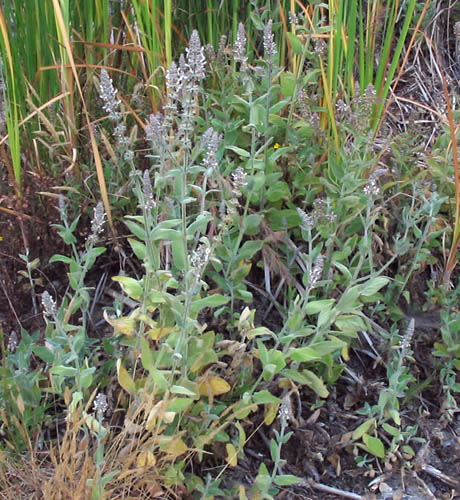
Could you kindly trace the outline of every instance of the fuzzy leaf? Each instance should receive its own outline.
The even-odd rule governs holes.
[[[143,243],[137,240],[128,237],[128,241],[136,256],[139,260],[144,260],[146,256],[147,252],[146,245]]]
[[[238,257],[241,259],[246,259],[250,260],[262,247],[263,245],[263,241],[259,240],[249,240],[244,243],[238,253]]]
[[[51,350],[44,346],[34,346],[32,349],[35,354],[40,357],[43,361],[47,363],[52,364],[54,360],[54,354]]]
[[[318,396],[322,398],[326,398],[329,396],[329,392],[327,389],[325,384],[322,379],[315,374],[309,370],[302,370],[302,374],[305,380],[305,384],[311,388]]]
[[[131,298],[135,300],[140,300],[143,294],[143,287],[140,281],[126,276],[113,276],[112,280],[120,283],[122,290]]]
[[[230,299],[220,294],[214,294],[192,302],[190,310],[194,314],[195,314],[205,307],[218,307],[226,304]]]
[[[349,314],[347,315],[343,314],[338,317],[334,323],[340,331],[347,332],[349,331],[354,332],[364,331],[366,330],[366,326],[363,320],[360,316]]]
[[[147,235],[145,229],[139,224],[133,221],[127,220],[123,221],[128,227],[133,234],[139,239],[143,241],[147,240]]]
[[[299,38],[293,33],[289,32],[286,33],[293,52],[295,53],[293,54],[301,55],[303,51],[303,45]]]
[[[380,439],[369,435],[365,434],[362,439],[368,451],[378,458],[385,458],[385,451],[383,443]]]
[[[287,474],[282,474],[284,475],[279,475],[274,478],[274,483],[279,486],[288,486],[298,484],[303,481],[302,480],[302,479],[293,475]]]
[[[177,397],[179,398],[174,398],[168,405],[167,411],[170,412],[179,413],[183,411],[190,406],[193,402],[193,400],[189,398],[181,398]]]
[[[78,370],[74,367],[59,365],[54,367],[50,370],[52,374],[64,376],[75,376]]]
[[[357,440],[359,439],[370,430],[374,428],[376,424],[376,420],[377,419],[373,418],[364,422],[358,427],[354,430],[352,436],[353,440]]]
[[[389,279],[385,277],[377,277],[372,279],[368,282],[362,285],[361,295],[368,297],[373,295],[376,293],[382,288],[388,284]]]
[[[292,97],[294,94],[297,80],[295,75],[291,72],[285,71],[281,73],[280,79],[281,91],[284,97]]]
[[[60,262],[62,262],[66,264],[70,264],[72,262],[72,258],[59,254],[55,254],[49,259],[49,263]]]
[[[294,361],[301,362],[308,362],[320,359],[322,355],[310,347],[302,347],[300,348],[292,348],[289,353],[289,357]]]
[[[313,315],[319,313],[324,310],[330,310],[334,303],[334,299],[324,299],[322,300],[318,300],[310,302],[306,305],[305,310],[306,314],[311,315]]]
[[[250,158],[250,153],[247,151],[239,147],[231,145],[227,145],[225,149],[229,149],[233,151],[239,155],[245,158]]]
[[[264,404],[273,403],[277,404],[281,403],[281,400],[266,390],[261,390],[263,391],[256,392],[253,396],[253,401],[258,404]]]

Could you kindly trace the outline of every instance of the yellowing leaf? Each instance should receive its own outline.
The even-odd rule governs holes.
[[[206,376],[201,379],[199,386],[199,393],[204,396],[217,396],[228,392],[231,390],[231,386],[223,379],[217,376]]]
[[[23,399],[21,395],[19,395],[16,400],[16,403],[18,407],[19,412],[20,410],[21,415],[23,415],[25,410],[25,407]]]
[[[353,431],[352,438],[353,440],[357,440],[361,438],[362,436],[375,428],[376,424],[376,419],[374,418],[370,418],[372,419],[369,419],[364,422]]]
[[[239,500],[248,500],[246,493],[245,487],[243,485],[239,485],[239,490],[238,492],[239,496]],[[253,496],[252,498],[254,498]]]
[[[130,394],[135,396],[136,391],[136,387],[134,382],[126,369],[121,363],[121,359],[117,359],[117,367],[118,381],[122,388],[126,390]]]
[[[280,403],[269,403],[264,405],[264,423],[267,425],[271,425],[277,416],[278,410]]]
[[[148,334],[152,340],[159,340],[164,337],[168,335],[174,328],[174,326],[168,326],[170,327],[153,328],[148,331]]]
[[[138,455],[136,463],[138,468],[145,468],[154,466],[156,464],[156,460],[154,454],[150,451],[146,451],[144,452],[143,452]]]
[[[349,361],[349,347],[347,344],[343,346],[341,355],[345,361]]]
[[[228,464],[233,467],[237,465],[237,452],[235,448],[232,444],[228,443],[226,445],[227,456],[225,460]]]
[[[152,430],[156,426],[158,422],[163,422],[169,424],[173,422],[177,412],[171,411],[165,411],[168,405],[168,401],[162,400],[155,404],[149,413],[146,426],[147,430]]]
[[[164,441],[160,444],[160,448],[167,453],[171,455],[180,455],[186,452],[188,448],[184,442],[179,436],[170,440]]]
[[[97,434],[101,434],[105,432],[106,428],[101,425],[101,424],[94,416],[90,415],[83,411],[83,417],[85,420],[85,424],[87,425],[88,429],[96,433]]]
[[[109,317],[106,311],[103,311],[104,318],[114,329],[114,335],[123,334],[131,337],[135,333],[137,320],[131,317],[127,317],[115,318]]]

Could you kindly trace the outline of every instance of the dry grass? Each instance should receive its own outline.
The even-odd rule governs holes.
[[[11,500],[71,500],[155,498],[170,499],[184,498],[185,491],[176,492],[164,485],[164,474],[167,467],[174,462],[176,455],[159,452],[157,432],[147,432],[146,428],[145,401],[138,406],[139,410],[130,418],[127,414],[122,432],[115,432],[115,425],[103,440],[107,451],[103,459],[105,464],[99,468],[93,459],[98,443],[96,438],[89,433],[86,425],[87,418],[76,411],[68,417],[65,434],[46,451],[37,451],[10,460],[4,452],[0,457],[0,499]],[[93,492],[92,483],[109,474],[114,475],[107,482],[104,493],[98,496]]]

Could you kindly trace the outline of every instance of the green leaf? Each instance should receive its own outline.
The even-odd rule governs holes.
[[[337,261],[333,261],[333,265],[339,269],[342,273],[347,281],[348,282],[350,282],[352,279],[352,275],[347,266],[344,265]]]
[[[69,406],[69,413],[71,413],[74,411],[78,404],[83,398],[83,393],[78,391],[77,391],[72,394],[72,400]]]
[[[104,247],[93,247],[85,254],[82,260],[82,261],[86,263],[86,270],[89,271],[92,267],[99,256],[106,252],[106,248]]]
[[[231,145],[227,145],[226,148],[226,149],[230,149],[232,151],[245,158],[250,158],[250,153],[247,151],[239,147]]]
[[[126,276],[113,276],[112,280],[120,283],[122,290],[131,298],[135,300],[140,300],[143,294],[143,287],[140,281],[134,279]]]
[[[338,310],[343,313],[351,313],[355,312],[362,304],[358,301],[361,291],[361,285],[355,285],[344,292],[339,301],[337,305]]]
[[[167,406],[167,411],[174,412],[178,413],[183,411],[190,406],[193,402],[193,400],[189,398],[176,398]]]
[[[291,72],[287,71],[283,71],[280,76],[280,81],[281,91],[284,97],[292,97],[294,94],[297,80],[295,75]]]
[[[152,232],[150,236],[153,241],[161,240],[166,241],[164,240],[171,241],[182,241],[182,235],[180,231],[173,229],[157,227]]]
[[[377,277],[372,279],[368,282],[362,285],[361,294],[361,295],[366,296],[371,296],[378,292],[379,290],[388,284],[389,280],[389,278],[383,277]]]
[[[322,398],[326,398],[329,396],[329,392],[327,389],[325,384],[322,379],[317,376],[316,374],[309,370],[302,370],[301,374],[305,379],[305,384],[313,390],[318,396]]]
[[[394,437],[398,437],[401,433],[401,430],[398,428],[391,425],[387,423],[382,423],[382,428],[389,434]]]
[[[185,254],[184,244],[183,240],[179,239],[179,240],[172,241],[171,245],[173,257],[174,265],[176,269],[183,270],[185,267],[185,261],[187,257]]]
[[[263,245],[263,241],[259,240],[249,240],[244,243],[240,249],[238,253],[238,258],[242,259],[246,259],[250,260],[262,247]]]
[[[164,370],[159,370],[155,368],[153,368],[151,372],[151,375],[156,387],[162,391],[165,391],[170,385],[168,378],[169,379],[170,374],[168,371]]]
[[[50,370],[50,373],[57,375],[66,376],[75,376],[77,373],[77,369],[74,367],[59,365],[54,367]]]
[[[85,330],[82,327],[78,332],[73,338],[73,349],[78,355],[84,346],[86,338]]]
[[[275,463],[278,453],[278,447],[279,449],[277,442],[273,439],[271,439],[270,444],[270,453],[272,461],[274,461]]]
[[[51,365],[54,361],[54,354],[51,350],[44,346],[34,346],[32,350],[38,356],[45,362]]]
[[[287,183],[283,181],[278,181],[268,185],[267,193],[267,197],[268,201],[272,202],[276,202],[283,199],[289,199],[291,195],[289,187]]]
[[[178,394],[195,397],[196,395],[197,394],[193,391],[183,386],[173,385],[170,390],[171,393],[174,394]]]
[[[213,221],[213,216],[204,214],[203,215],[199,215],[195,221],[187,227],[187,235],[193,236],[196,232],[203,233],[204,233],[208,224],[212,219]]]
[[[322,300],[318,300],[310,302],[306,305],[305,310],[306,314],[311,315],[317,314],[326,309],[329,311],[335,302],[335,300],[333,299],[324,299]]]
[[[300,219],[296,211],[291,209],[276,209],[272,208],[267,211],[266,217],[269,223],[270,227],[273,231],[277,231],[284,230],[298,226],[300,223]]]
[[[311,348],[316,350],[320,357],[340,351],[347,345],[345,341],[334,337],[332,337],[331,340],[325,341],[321,341],[311,344]]]
[[[288,486],[298,484],[302,482],[302,479],[290,474],[282,474],[284,475],[279,475],[274,478],[274,483],[279,486]]]
[[[250,109],[250,125],[255,126],[258,132],[263,134],[265,127],[265,122],[266,114],[265,107],[260,104],[253,104]]]
[[[241,289],[237,289],[234,293],[236,299],[239,299],[247,303],[252,303],[253,301],[253,296],[251,292],[246,290]]]
[[[80,374],[80,383],[83,388],[86,389],[90,387],[93,381],[93,375],[96,369],[96,367],[91,367],[89,368],[83,369]]]
[[[375,456],[383,459],[385,456],[385,451],[383,443],[379,438],[371,436],[365,434],[362,439],[368,451]]]
[[[294,361],[301,362],[308,362],[320,359],[322,355],[310,347],[302,347],[300,348],[292,348],[288,354],[289,358]]]
[[[361,438],[363,436],[369,431],[374,429],[376,425],[376,420],[375,418],[371,418],[362,423],[360,426],[353,431],[352,438],[353,440],[357,440]]]
[[[246,332],[246,336],[248,339],[252,339],[258,336],[265,335],[274,336],[274,334],[272,331],[265,327],[261,326],[262,327],[257,327],[249,330]]]
[[[258,404],[267,404],[271,403],[276,404],[281,402],[281,400],[275,396],[273,396],[270,392],[266,390],[264,390],[254,393],[253,397],[253,401]]]
[[[163,292],[160,291],[155,289],[152,289],[149,294],[149,300],[151,304],[158,304],[165,303],[166,301]]]
[[[268,351],[266,347],[261,340],[258,340],[257,342],[259,357],[262,363],[262,365],[268,364],[269,362],[269,358]]]
[[[149,343],[146,338],[142,338],[141,341],[141,358],[142,366],[151,373],[155,369],[155,365],[153,356]]]
[[[133,221],[128,220],[124,220],[125,225],[130,229],[130,230],[139,240],[146,241],[146,232],[143,226]]]
[[[271,477],[265,464],[262,462],[259,467],[259,469],[258,474],[256,478],[256,482],[258,486],[262,491],[266,491],[270,488],[271,482]]]
[[[338,329],[344,332],[352,331],[353,332],[365,331],[367,329],[365,324],[363,320],[360,316],[354,315],[347,315],[343,314],[336,319],[334,323]]]
[[[67,256],[66,256],[59,254],[55,254],[57,255],[53,255],[49,260],[49,263],[60,262],[62,262],[66,264],[70,264],[71,263],[73,259]]]
[[[139,260],[144,260],[146,256],[147,252],[146,245],[143,243],[137,240],[131,239],[133,238],[128,238],[128,241],[136,256]]]
[[[276,114],[280,112],[290,101],[287,99],[276,102],[270,108],[270,114]],[[280,148],[288,151],[291,149],[286,147],[287,148]],[[269,159],[274,160],[273,155],[271,155]],[[283,154],[283,151],[281,151],[281,154]],[[275,152],[278,153],[279,150]]]
[[[286,34],[294,54],[301,55],[303,52],[303,45],[299,38],[293,33],[289,32],[286,33]]]
[[[262,216],[258,214],[251,214],[244,217],[242,224],[242,229],[245,234],[251,235],[259,232],[260,228],[260,225],[262,221]]]
[[[229,301],[229,298],[224,296],[220,294],[215,294],[207,296],[201,299],[195,300],[191,305],[191,313],[195,314],[205,307],[217,307],[221,306],[225,304]]]

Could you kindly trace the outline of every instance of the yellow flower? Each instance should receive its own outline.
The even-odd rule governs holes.
[[[279,143],[275,143],[273,147],[275,150],[279,148],[280,148],[280,144]]]

